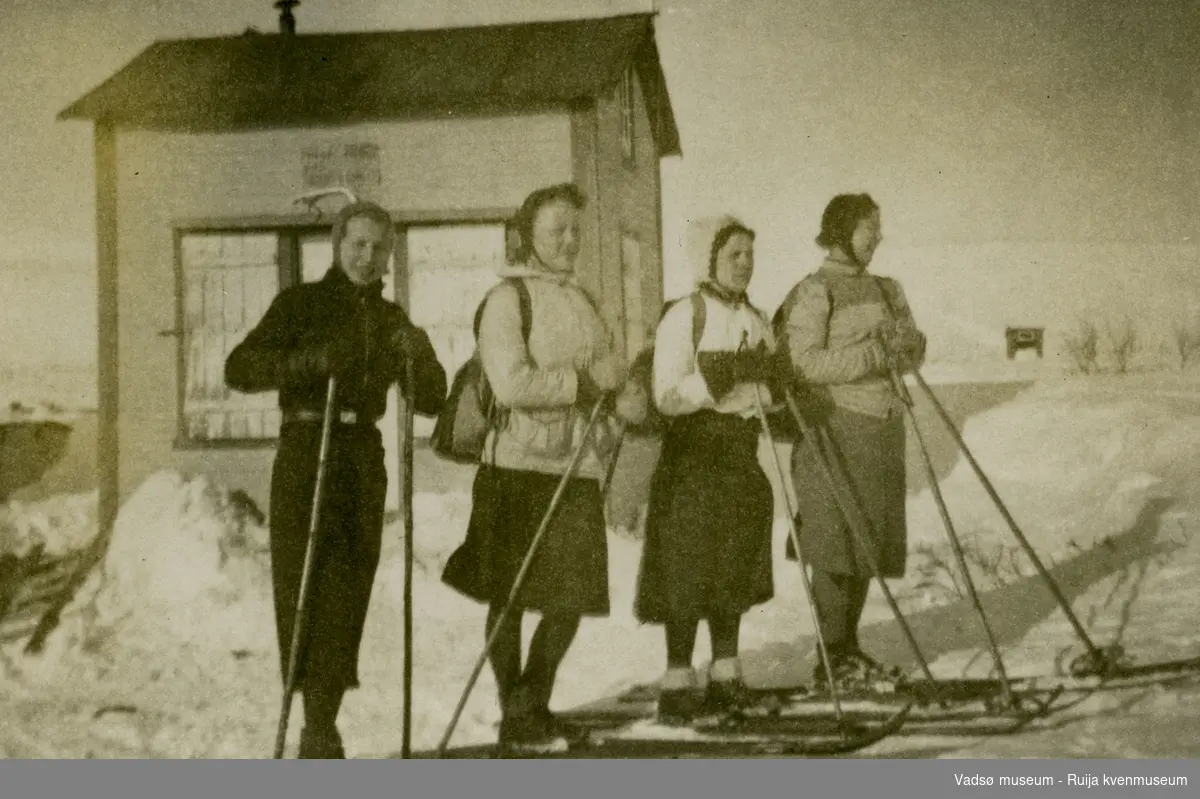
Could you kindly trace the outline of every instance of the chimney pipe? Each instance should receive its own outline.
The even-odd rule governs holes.
[[[279,20],[280,34],[287,36],[294,35],[296,31],[296,21],[291,8],[301,5],[300,0],[279,0],[274,3],[274,7],[281,9]]]

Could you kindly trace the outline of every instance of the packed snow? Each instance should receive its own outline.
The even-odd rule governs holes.
[[[14,758],[269,758],[281,701],[265,529],[228,488],[203,476],[161,472],[148,479],[122,506],[104,564],[83,586],[40,655],[26,655],[15,641],[2,650],[4,721],[0,723],[0,750]],[[1193,377],[1132,375],[1084,378],[1045,377],[1015,399],[969,419],[964,437],[1042,559],[1059,573],[1077,615],[1100,644],[1119,639],[1139,661],[1200,654],[1197,627],[1200,544],[1192,534],[1200,507],[1200,382]],[[1192,683],[1096,695],[1022,735],[984,739],[892,737],[862,755],[969,757],[1192,757],[1200,752],[1200,684]],[[465,533],[470,496],[462,492],[415,496],[413,745],[417,750],[437,746],[482,647],[484,608],[441,585],[440,570]],[[1046,600],[1012,535],[962,459],[940,483],[996,627],[1010,674],[1052,673],[1082,649],[1063,613]],[[931,492],[910,495],[911,553],[908,577],[890,582],[936,675],[986,674],[992,663],[965,602]],[[629,534],[609,535],[612,617],[587,620],[560,673],[554,707],[576,706],[661,676],[663,653],[660,629],[636,624],[631,611],[641,546]],[[393,522],[385,532],[385,547],[362,652],[362,688],[349,695],[339,720],[351,757],[388,757],[400,750],[403,658],[403,529]],[[812,624],[797,568],[781,556],[787,529],[781,514],[776,526],[776,599],[748,614],[742,638],[750,682],[807,680]],[[40,540],[55,554],[79,548],[95,534],[95,493],[8,507],[1,525],[3,552],[21,553]],[[489,668],[484,669],[455,731],[454,744],[494,741],[499,713]],[[864,645],[877,656],[915,667],[877,588],[864,615]],[[293,753],[302,717],[298,700],[292,715],[289,756]],[[695,661],[707,660],[707,637],[701,636]]]

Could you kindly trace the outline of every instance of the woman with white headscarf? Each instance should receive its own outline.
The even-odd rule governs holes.
[[[656,335],[653,363],[653,400],[667,422],[662,454],[653,478],[635,612],[639,621],[665,625],[667,668],[661,686],[658,714],[661,722],[686,724],[699,715],[735,712],[752,702],[741,676],[738,639],[742,614],[773,597],[772,552],[773,491],[757,459],[760,430],[756,402],[769,403],[774,342],[767,317],[750,303],[745,292],[753,274],[754,232],[736,218],[723,217],[693,224],[689,252],[697,271],[697,294],[674,304],[661,319]],[[708,622],[713,657],[707,692],[701,693],[691,662],[701,620]]]

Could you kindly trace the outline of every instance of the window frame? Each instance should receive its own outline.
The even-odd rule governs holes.
[[[623,163],[629,169],[635,169],[637,164],[636,153],[636,138],[635,75],[633,65],[628,65],[623,71],[618,87],[617,98],[619,122],[620,126],[619,135],[621,146]]]
[[[251,234],[274,233],[277,237],[278,294],[301,281],[300,242],[304,236],[332,232],[333,215],[326,214],[316,220],[310,215],[294,216],[252,215],[236,217],[196,218],[180,219],[171,224],[175,294],[175,328],[159,334],[175,338],[176,388],[174,449],[180,451],[253,451],[276,448],[279,442],[279,437],[212,439],[192,438],[188,431],[186,410],[188,365],[188,354],[185,339],[187,277],[183,262],[183,239],[190,235]],[[482,207],[450,211],[391,213],[396,244],[393,253],[395,276],[395,302],[408,313],[408,263],[406,241],[408,228],[441,225],[476,224],[504,224],[506,229],[506,261],[511,259],[516,208],[493,208]]]

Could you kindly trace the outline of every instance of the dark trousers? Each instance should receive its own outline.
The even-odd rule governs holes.
[[[320,517],[320,537],[313,569],[302,652],[298,662],[297,686],[318,716],[335,715],[344,690],[357,687],[359,650],[380,554],[387,481],[380,435],[374,428],[337,426],[333,431]],[[286,674],[308,540],[320,440],[320,424],[299,423],[284,425],[272,477],[270,519],[270,541],[276,622],[282,675]]]
[[[870,586],[870,578],[853,575],[837,574],[814,568],[812,582],[817,614],[826,646],[832,655],[859,651],[857,632]]]

